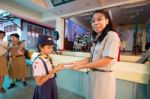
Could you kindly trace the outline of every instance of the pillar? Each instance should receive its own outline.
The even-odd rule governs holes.
[[[60,49],[64,49],[64,42],[65,28],[65,19],[60,17],[59,16],[56,20],[56,31],[60,32],[59,33],[59,40],[57,42],[58,46]]]

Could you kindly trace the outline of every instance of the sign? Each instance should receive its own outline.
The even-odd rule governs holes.
[[[63,4],[71,2],[76,0],[51,0],[52,4],[55,6],[63,5]]]

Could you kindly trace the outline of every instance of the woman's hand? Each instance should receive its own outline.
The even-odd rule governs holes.
[[[74,66],[76,67],[72,67],[71,69],[76,70],[80,70],[82,68],[79,66]]]
[[[84,66],[78,63],[74,62],[71,67],[71,69],[76,70],[82,69],[83,67]]]

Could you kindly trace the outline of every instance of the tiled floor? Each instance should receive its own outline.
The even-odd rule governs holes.
[[[11,89],[7,90],[9,89],[5,90],[8,91],[4,94],[0,93],[0,99],[32,99],[33,94],[34,92],[35,84],[34,79],[31,79],[26,82],[28,82],[28,86],[27,87],[23,87],[22,83],[21,82],[17,82],[16,85],[17,85],[16,88]],[[58,90],[59,94],[59,99],[85,99],[85,98],[70,92],[59,88]],[[7,81],[10,82],[8,83],[5,83],[5,88],[8,87],[9,84],[11,82]]]

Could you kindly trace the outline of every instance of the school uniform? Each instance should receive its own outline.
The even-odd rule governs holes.
[[[9,71],[8,69],[10,78],[15,79],[15,78],[20,79],[22,79],[26,77],[26,69],[27,71],[26,67],[26,63],[24,54],[20,55],[19,54],[18,52],[22,42],[19,41],[18,44],[14,44],[9,47],[10,51],[9,52]],[[24,52],[23,50],[22,52]]]
[[[36,85],[36,86],[34,94],[33,99],[58,99],[58,96],[57,87],[55,79],[55,74],[53,77],[48,79],[43,85]],[[41,76],[41,77],[49,74],[49,73],[52,69],[53,68],[54,68],[52,60],[47,56],[43,55],[41,55],[37,57],[33,63],[33,74],[35,77],[40,76]],[[54,43],[50,37],[48,36],[42,35],[44,36],[39,36],[38,41],[38,45],[44,45],[42,44],[50,45],[54,45]]]
[[[7,48],[4,48],[7,47],[8,44],[7,41],[4,41],[0,40],[0,76],[4,76],[7,75],[7,61],[6,56]],[[4,45],[5,47],[3,47]]]
[[[96,68],[91,69],[91,71],[89,73],[90,77],[89,81],[90,83],[89,94],[88,99],[115,99],[115,92],[116,88],[115,84],[116,82],[113,71],[114,71],[114,66],[117,61],[118,54],[120,42],[119,38],[116,32],[110,31],[106,36],[101,43],[99,42],[91,47],[91,57],[92,57],[91,61],[95,61],[102,58],[107,56],[113,58],[111,62],[111,63],[106,66],[104,66]]]
[[[33,99],[58,99],[57,87],[55,79],[55,77],[51,78],[50,77],[48,81],[47,81],[42,85],[41,86],[37,85],[36,86],[34,94]],[[33,63],[33,74],[35,77],[38,76],[44,76],[49,74],[49,71],[53,70],[52,69],[52,65],[50,61],[49,62],[49,58],[44,58],[46,57],[39,56]]]

